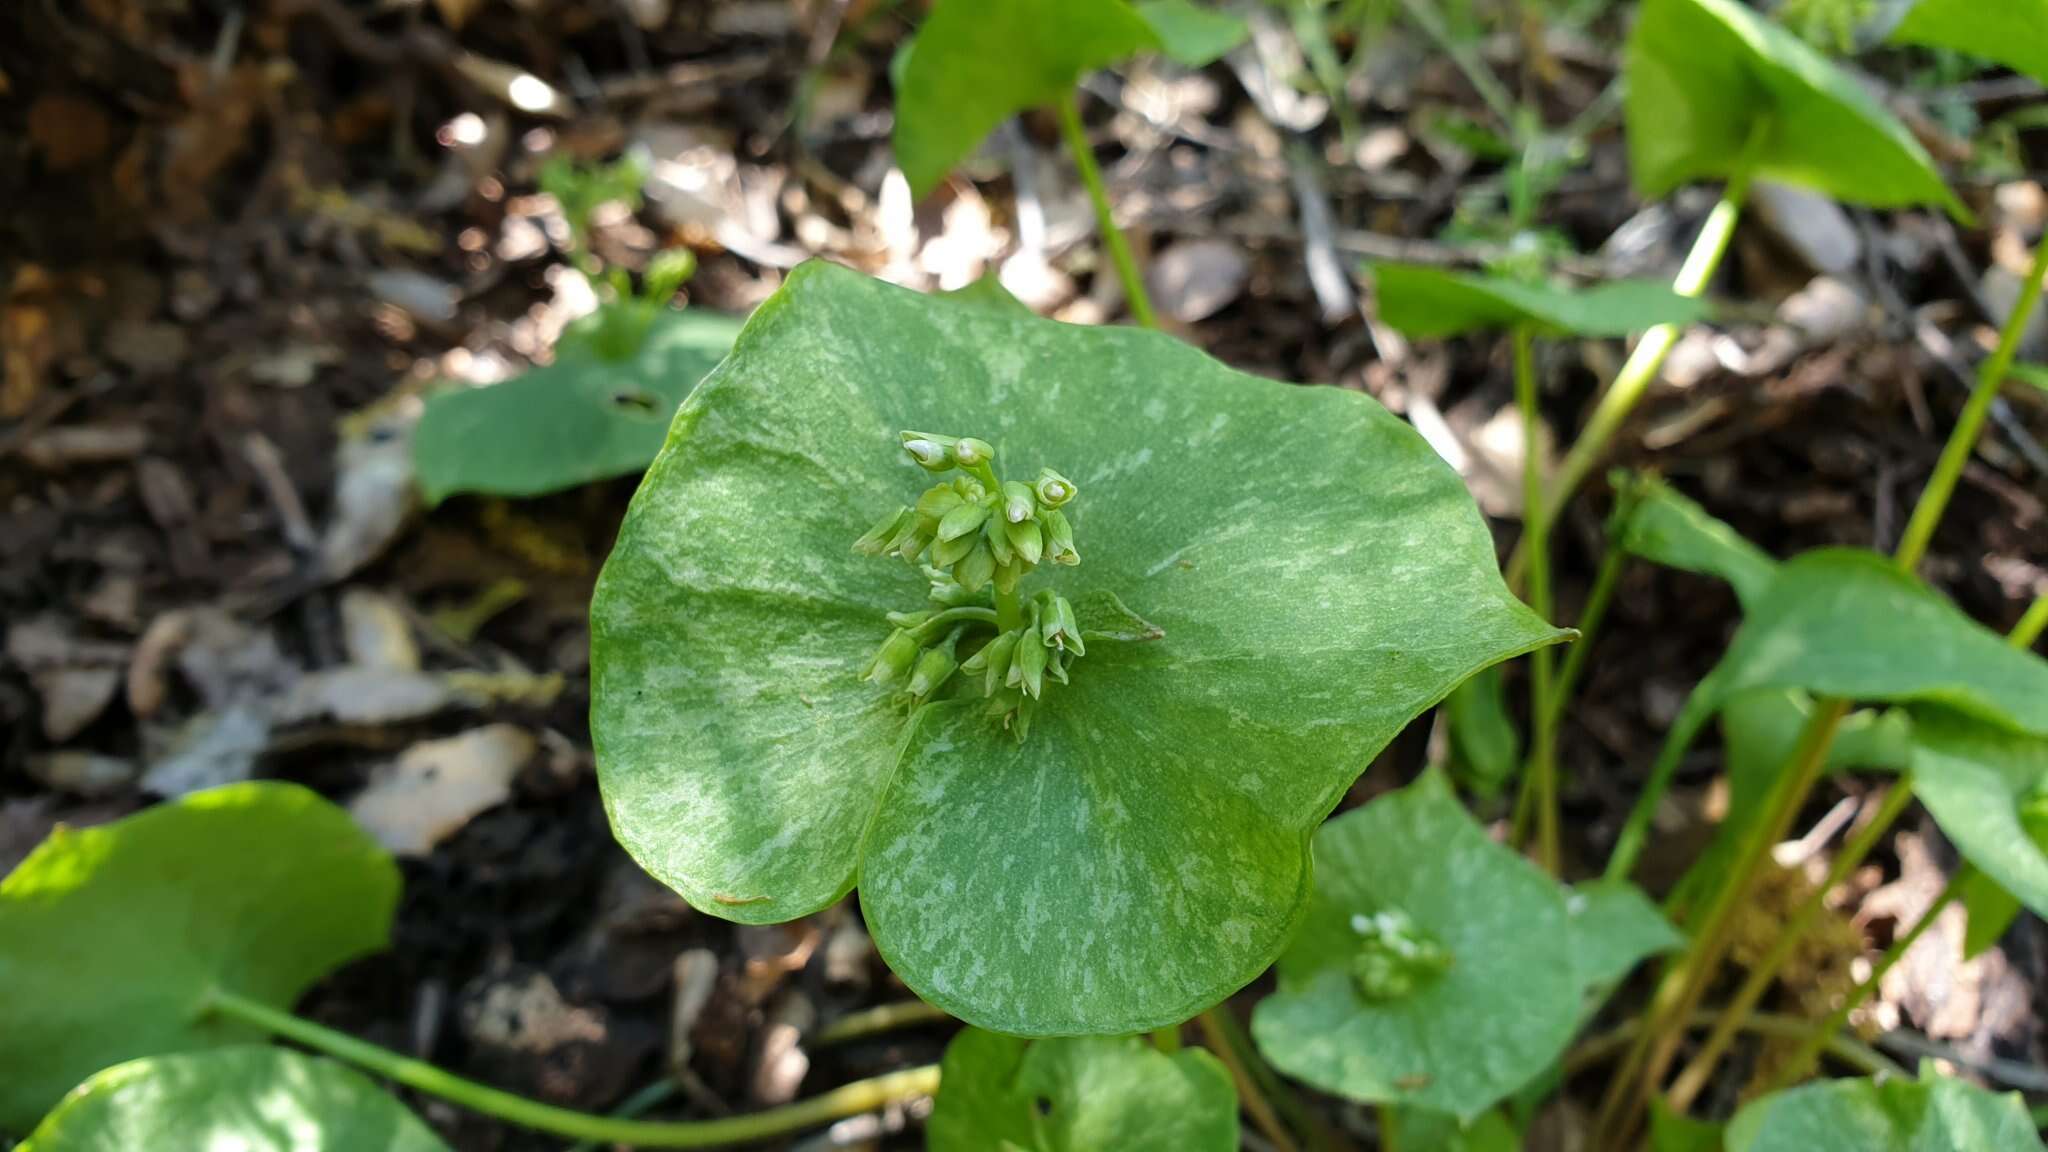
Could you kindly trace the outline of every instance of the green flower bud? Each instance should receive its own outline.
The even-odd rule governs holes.
[[[918,465],[933,473],[944,472],[955,465],[957,438],[925,433],[907,431],[900,434],[902,447]]]
[[[973,549],[953,567],[953,575],[962,587],[971,593],[978,592],[989,584],[995,573],[996,565],[993,555],[985,540],[975,535]]]
[[[1015,630],[1001,634],[984,647],[973,659],[983,661],[985,666],[983,694],[989,697],[996,696],[998,689],[1006,683],[1009,670],[1021,634]]]
[[[915,612],[891,612],[886,615],[887,621],[897,628],[907,630],[914,630],[938,615],[936,610],[924,610]]]
[[[920,644],[910,632],[899,628],[888,637],[878,650],[864,673],[864,680],[884,686],[895,683],[909,671],[919,652]]]
[[[1010,726],[1018,742],[1022,743],[1027,737],[1038,707],[1038,701],[1027,697],[1018,701]]]
[[[1038,502],[1047,509],[1057,509],[1072,500],[1077,493],[1077,488],[1071,481],[1050,468],[1042,468],[1033,486]]]
[[[1008,481],[1003,485],[1004,505],[1004,518],[1008,523],[1016,524],[1028,521],[1036,514],[1037,502],[1031,487],[1019,481]]]
[[[953,641],[928,650],[919,658],[911,675],[907,690],[910,695],[921,700],[928,697],[951,677],[958,666],[953,653]]]
[[[928,575],[934,575],[928,599],[933,603],[945,608],[959,607],[974,604],[979,598],[959,586],[949,574],[928,569]]]
[[[1022,576],[1029,566],[1019,563],[997,564],[992,583],[999,593],[1007,596],[1014,592]]]
[[[1041,696],[1043,688],[1043,676],[1049,660],[1050,652],[1035,634],[1028,633],[1020,640],[1015,664],[1021,671],[1021,685],[1028,696],[1035,699]]]
[[[941,483],[927,490],[916,503],[915,510],[918,515],[936,522],[965,502],[964,496],[954,485]]]
[[[983,534],[1000,568],[1014,564],[1016,556],[1015,551],[1008,538],[1007,526],[1000,518],[992,516],[983,524]]]
[[[1054,563],[1069,566],[1077,565],[1081,560],[1075,549],[1073,531],[1070,523],[1062,512],[1049,508],[1040,513],[1046,537],[1046,554]]]
[[[1451,954],[1434,940],[1420,931],[1406,914],[1396,910],[1387,910],[1371,915],[1353,915],[1350,926],[1360,938],[1359,950],[1353,957],[1352,974],[1360,995],[1369,1000],[1380,1002],[1405,998],[1449,969],[1453,961]]]
[[[962,468],[974,468],[991,463],[995,454],[992,446],[985,441],[975,438],[960,438],[953,446],[954,459]]]
[[[992,509],[985,503],[963,503],[945,514],[939,525],[937,537],[940,541],[949,541],[977,532],[989,518]]]
[[[963,535],[949,540],[939,541],[934,545],[931,555],[932,562],[942,568],[954,568],[982,542],[980,537],[975,535]],[[958,580],[958,572],[953,574]]]
[[[1021,522],[1011,522],[1004,525],[1004,533],[1015,554],[1028,565],[1036,565],[1042,559],[1044,552],[1044,539],[1041,525],[1035,520],[1025,520]]]
[[[894,513],[877,522],[854,542],[853,550],[858,553],[872,556],[885,554],[890,544],[906,526],[914,522],[915,516],[909,509],[899,509]]]
[[[1050,655],[1046,669],[1046,675],[1063,685],[1070,684],[1067,668],[1076,654],[1072,652],[1055,652]]]
[[[1049,592],[1044,594],[1047,606],[1041,611],[1041,634],[1045,645],[1060,651],[1072,650],[1076,655],[1085,655],[1085,646],[1081,638],[1079,626],[1070,601]]]

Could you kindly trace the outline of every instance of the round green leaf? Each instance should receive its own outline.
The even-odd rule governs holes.
[[[1329,822],[1316,836],[1317,876],[1309,911],[1279,963],[1279,989],[1256,1008],[1252,1031],[1260,1050],[1277,1069],[1321,1089],[1360,1101],[1401,1103],[1471,1119],[1518,1089],[1564,1051],[1580,1019],[1582,988],[1566,899],[1557,885],[1532,864],[1496,842],[1465,812],[1440,774],[1431,771],[1409,787]],[[1404,997],[1367,999],[1352,972],[1361,941],[1352,920],[1396,909],[1450,954],[1449,967]]]
[[[1420,338],[1443,337],[1476,330],[1530,327],[1545,334],[1616,338],[1665,324],[1690,324],[1703,318],[1708,310],[1705,302],[1675,293],[1664,283],[1624,280],[1574,290],[1494,276],[1476,275],[1423,265],[1381,264],[1370,267],[1376,285],[1379,316],[1384,322],[1410,336]]]
[[[101,1069],[136,1057],[247,1042],[251,1030],[204,1014],[204,999],[216,988],[287,1008],[313,983],[346,962],[385,948],[401,880],[390,857],[341,810],[305,788],[277,782],[254,782],[200,792],[107,825],[76,831],[60,828],[0,883],[0,1097],[0,1128],[27,1129],[74,1086]]]
[[[1461,483],[1410,428],[1359,393],[1283,385],[1242,375],[1159,333],[1063,326],[1018,311],[909,292],[814,263],[757,312],[730,357],[687,402],[627,516],[593,599],[592,729],[603,789],[618,837],[647,869],[705,911],[744,922],[786,921],[834,902],[860,877],[863,906],[881,951],[920,995],[975,1024],[1014,1034],[1131,1032],[1178,1021],[1252,979],[1276,954],[1308,891],[1308,836],[1388,739],[1475,670],[1561,637],[1505,591],[1486,530]],[[1080,485],[1069,511],[1085,562],[1025,579],[1055,587],[1085,614],[1114,596],[1155,627],[1095,640],[1022,744],[960,703],[936,703],[908,725],[901,703],[860,678],[893,610],[918,607],[929,588],[907,565],[854,555],[849,543],[880,514],[913,500],[927,479],[896,447],[902,428],[945,429],[987,437],[1011,474],[1055,466]]]
[[[555,362],[486,388],[457,388],[428,397],[413,441],[418,481],[429,503],[463,491],[517,497],[543,494],[643,470],[661,447],[670,419],[689,390],[727,354],[742,323],[741,319],[694,309],[660,313],[635,354],[623,361],[606,360],[587,348],[570,348]]]
[[[2048,0],[1918,0],[1912,4],[1890,37],[1893,42],[1945,48],[1989,59],[2048,84]]]
[[[1614,528],[1619,545],[1630,554],[1663,566],[1720,578],[1729,583],[1745,610],[1761,597],[1777,574],[1777,561],[1726,524],[1654,476],[1621,474],[1628,489],[1628,515]]]
[[[1686,940],[1640,889],[1624,881],[1600,880],[1577,886],[1567,897],[1575,971],[1581,987],[1592,989],[1615,985],[1646,957],[1680,949]]]
[[[1202,67],[1220,58],[1245,40],[1249,26],[1239,16],[1195,3],[1191,0],[1140,0],[1136,7],[1139,14],[1153,29],[1165,54],[1178,63],[1194,68]]]
[[[261,1152],[447,1152],[447,1146],[409,1110],[363,1075],[343,1065],[271,1046],[255,1045],[142,1058],[103,1070],[68,1095],[32,1134],[20,1152],[130,1152],[148,1148]]]
[[[1238,1147],[1237,1098],[1227,1072],[1208,1052],[1192,1048],[1165,1055],[1138,1037],[1053,1038],[1030,1041],[969,1028],[950,1043],[942,1063],[942,1086],[926,1126],[930,1152],[1230,1152]]]
[[[1656,200],[1684,183],[1731,176],[1758,124],[1765,130],[1754,172],[1758,177],[1812,188],[1848,202],[1882,207],[1925,203],[1945,206],[1958,215],[1968,215],[1913,135],[1847,75],[1795,36],[1737,0],[1643,0],[1626,54],[1628,140],[1635,183],[1643,197]]]
[[[1959,1080],[1935,1077],[1924,1072],[1920,1081],[1837,1080],[1813,1083],[1767,1096],[1744,1107],[1730,1124],[1725,1139],[1726,1152],[2025,1152],[2044,1148],[2019,1094],[1995,1095]]]
[[[1920,709],[1915,712],[1911,761],[1915,792],[1963,857],[2036,914],[2048,918],[2048,739],[2011,733],[1942,710]]]

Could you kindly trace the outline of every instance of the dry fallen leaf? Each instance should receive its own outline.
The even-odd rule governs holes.
[[[510,796],[512,782],[538,751],[538,743],[529,732],[509,724],[492,724],[448,738],[422,742],[411,747],[394,762],[376,769],[369,784],[349,805],[358,822],[388,849],[400,855],[425,855],[479,813],[504,802]]]

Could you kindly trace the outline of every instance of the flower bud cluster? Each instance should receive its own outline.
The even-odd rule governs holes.
[[[1352,973],[1357,990],[1367,1001],[1384,1002],[1406,998],[1450,968],[1454,959],[1447,950],[1416,927],[1408,915],[1398,910],[1386,910],[1370,915],[1353,915],[1350,925],[1361,941],[1353,960]]]
[[[1044,561],[1069,566],[1080,563],[1070,522],[1060,508],[1074,498],[1076,487],[1052,469],[1042,469],[1035,483],[999,482],[993,470],[994,450],[983,440],[907,432],[902,435],[905,450],[921,467],[938,474],[958,469],[962,473],[927,490],[913,507],[903,508],[881,519],[853,544],[863,554],[897,556],[912,564],[924,560],[949,572],[962,588],[974,594],[991,585],[1003,596],[1013,592],[1022,576]]]

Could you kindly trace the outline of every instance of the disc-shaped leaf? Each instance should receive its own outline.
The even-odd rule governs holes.
[[[660,314],[635,354],[622,361],[605,360],[586,348],[572,348],[555,362],[489,387],[449,390],[428,398],[413,442],[418,481],[428,502],[463,492],[519,497],[543,494],[643,470],[659,450],[676,407],[701,378],[724,357],[740,327],[740,318],[695,309]]]
[[[950,1042],[942,1063],[942,1085],[926,1128],[930,1152],[1230,1152],[1238,1147],[1238,1100],[1226,1070],[1206,1051],[1190,1048],[1166,1055],[1138,1037],[1053,1038],[1030,1041],[968,1028]]]
[[[1890,36],[1894,42],[1945,48],[1989,59],[2048,84],[2048,0],[1915,0]]]
[[[148,1057],[120,1064],[96,1074],[64,1098],[27,1140],[20,1152],[134,1152],[139,1149],[230,1150],[247,1152],[447,1152],[447,1146],[409,1110],[365,1076],[341,1064],[268,1045],[253,1045]]]
[[[1372,266],[1380,318],[1389,325],[1416,338],[1443,337],[1476,330],[1505,330],[1528,326],[1544,334],[1616,338],[1664,324],[1689,324],[1706,316],[1706,303],[1674,293],[1667,284],[1647,281],[1613,281],[1578,290],[1420,265],[1380,264]]]
[[[1838,1080],[1817,1082],[1776,1093],[1745,1106],[1728,1126],[1725,1145],[1728,1152],[2026,1152],[2044,1147],[2018,1094],[1996,1095],[1967,1083],[1924,1073],[1919,1081]]]
[[[1797,38],[1737,0],[1643,0],[1626,54],[1628,140],[1635,183],[1644,198],[1660,198],[1686,182],[1729,177],[1747,151],[1752,132],[1760,132],[1755,176],[1808,187],[1849,202],[1879,206],[1937,204],[1964,211],[1917,140],[1854,80]]]
[[[1308,891],[1307,837],[1386,741],[1473,671],[1561,637],[1505,592],[1485,529],[1462,485],[1413,430],[1358,393],[1283,385],[1238,374],[1158,333],[1065,326],[1016,311],[915,294],[819,263],[799,270],[750,323],[731,356],[689,399],[631,508],[593,598],[593,742],[616,833],[641,864],[703,910],[748,923],[788,920],[832,903],[860,877],[863,908],[881,952],[920,995],[973,1023],[1014,1034],[1131,1032],[1178,1021],[1250,980],[1274,958]],[[1083,607],[1113,595],[1165,634],[1095,641],[1021,744],[966,703],[935,703],[908,726],[899,700],[860,679],[890,611],[919,607],[929,588],[907,565],[852,554],[849,542],[884,512],[912,501],[928,480],[896,447],[902,428],[979,430],[1010,474],[1056,466],[1080,486],[1069,511],[1084,563],[1031,575]]]
[[[938,0],[918,31],[915,46],[904,65],[896,96],[894,154],[915,196],[922,197],[1004,120],[1018,112],[1068,98],[1081,75],[1162,45],[1155,28],[1122,0]]]
[[[1565,897],[1558,886],[1531,863],[1491,839],[1458,802],[1441,774],[1430,772],[1410,786],[1329,822],[1316,835],[1316,889],[1300,928],[1279,962],[1279,989],[1256,1008],[1252,1031],[1259,1048],[1274,1068],[1323,1090],[1361,1101],[1402,1103],[1471,1119],[1506,1097],[1559,1056],[1579,1023],[1581,986]],[[1448,965],[1404,995],[1371,998],[1354,975],[1362,939],[1353,918],[1399,912],[1449,956]]]
[[[2048,739],[2004,731],[1934,708],[1915,712],[1912,764],[1915,792],[1963,857],[2036,914],[2048,918],[2048,855],[2041,846],[2048,840]]]
[[[251,1030],[205,1015],[202,1002],[216,988],[287,1008],[308,986],[341,965],[386,946],[400,878],[389,856],[343,811],[306,789],[284,783],[256,782],[200,792],[107,825],[75,831],[60,828],[0,883],[0,1097],[0,1128],[27,1129],[68,1090],[102,1068],[143,1056],[246,1042]]]

